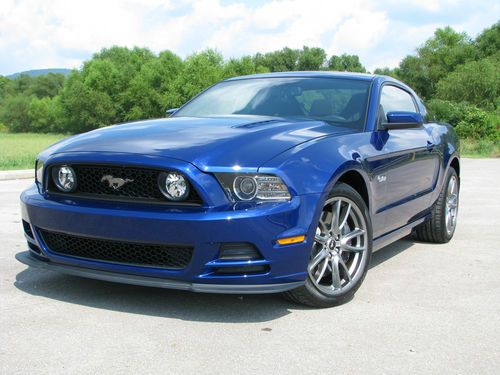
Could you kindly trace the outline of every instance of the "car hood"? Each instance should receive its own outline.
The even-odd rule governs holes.
[[[236,166],[257,167],[281,153],[301,143],[330,134],[351,132],[348,129],[331,125],[321,121],[298,121],[258,116],[225,116],[205,118],[184,117],[142,121],[110,126],[66,139],[54,145],[47,150],[48,154],[75,152],[116,152],[160,156],[178,159],[191,163],[203,170],[213,167],[232,167]]]

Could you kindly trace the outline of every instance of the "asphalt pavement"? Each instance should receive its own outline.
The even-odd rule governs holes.
[[[198,294],[101,282],[28,268],[14,259],[15,253],[26,249],[20,221],[19,194],[32,181],[28,180],[0,181],[0,374],[48,373],[146,373],[181,374],[204,373],[231,374],[281,373],[414,374],[500,374],[500,159],[463,159],[462,164],[462,189],[457,231],[453,240],[445,245],[419,243],[405,239],[375,253],[367,277],[353,300],[345,305],[328,309],[312,309],[291,304],[277,295],[243,296]]]

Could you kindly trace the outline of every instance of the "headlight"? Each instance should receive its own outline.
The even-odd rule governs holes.
[[[57,167],[52,167],[52,177],[55,184],[59,190],[66,193],[74,191],[76,188],[77,182],[76,175],[74,171],[71,167],[67,166],[61,166]]]
[[[35,181],[40,184],[43,184],[43,162],[39,160],[36,160],[35,167]]]
[[[164,196],[171,200],[176,201],[180,201],[184,200],[188,197],[189,193],[189,184],[185,177],[181,174],[176,172],[163,172],[159,175],[158,182],[160,190]]]
[[[234,179],[233,186],[233,191],[238,198],[245,201],[253,199],[257,194],[258,189],[256,180],[254,177],[242,176],[238,176]]]
[[[216,173],[217,178],[232,201],[245,201],[258,200],[263,201],[290,200],[291,196],[289,190],[280,177],[271,175],[234,174],[230,173]]]

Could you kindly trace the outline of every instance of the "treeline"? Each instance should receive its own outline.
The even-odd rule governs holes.
[[[168,50],[157,55],[144,48],[111,47],[96,54],[78,70],[74,70],[66,77],[59,74],[50,74],[33,78],[25,75],[10,79],[0,76],[0,121],[10,132],[43,132],[78,133],[115,123],[164,116],[166,109],[178,107],[206,87],[222,79],[234,76],[264,72],[310,70],[327,70],[367,72],[356,55],[327,56],[323,49],[307,47],[300,49],[284,48],[278,51],[225,60],[221,54],[213,50],[206,50],[183,59]],[[463,137],[498,140],[500,93],[500,23],[496,23],[473,39],[448,27],[436,30],[434,36],[417,49],[415,55],[405,57],[396,69],[377,69],[374,73],[391,75],[409,84],[422,96],[431,111],[440,120],[452,123]]]
[[[12,132],[45,132],[78,133],[115,123],[140,119],[163,117],[166,109],[178,107],[205,88],[222,79],[234,76],[275,71],[306,70],[338,70],[365,71],[357,56],[347,55],[327,57],[324,49],[304,47],[300,50],[287,48],[274,52],[224,60],[221,54],[213,50],[207,50],[182,59],[168,50],[156,55],[146,48],[133,48],[113,47],[96,53],[92,59],[84,63],[82,69],[72,71],[66,78],[58,73],[38,77],[20,76],[14,79],[0,78],[0,121]]]
[[[459,33],[448,27],[436,30],[433,36],[417,49],[415,55],[406,56],[396,69],[376,69],[374,73],[389,75],[399,79],[411,86],[425,101],[429,110],[438,120],[447,122],[455,126],[458,134],[463,138],[499,141],[500,135],[500,21],[491,27],[486,29],[474,39],[470,38],[466,33]]]

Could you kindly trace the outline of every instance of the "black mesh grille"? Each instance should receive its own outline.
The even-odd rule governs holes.
[[[133,167],[111,166],[81,165],[72,165],[77,177],[77,187],[75,191],[67,194],[119,200],[129,200],[159,202],[164,203],[170,202],[161,192],[158,185],[158,176],[163,171],[159,170]],[[128,180],[124,185],[117,189],[113,189],[107,181],[102,181],[105,175]],[[190,185],[190,193],[187,199],[178,203],[202,204],[201,199],[194,188]],[[63,193],[58,190],[53,181],[49,177],[49,191],[57,193]]]
[[[193,251],[193,247],[189,246],[171,245],[161,245],[145,244],[126,242],[88,238],[44,230],[38,230],[41,236],[48,249],[54,253],[67,256],[124,264],[140,266],[147,266],[171,269],[181,269],[186,267],[190,263]]]

